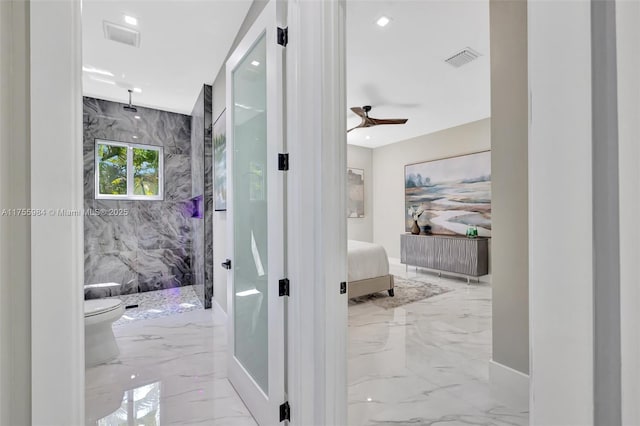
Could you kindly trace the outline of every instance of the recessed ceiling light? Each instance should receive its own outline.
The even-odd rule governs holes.
[[[89,73],[102,75],[112,77],[114,76],[114,74],[106,70],[98,69],[94,67],[90,66],[83,66],[82,69],[85,72]]]
[[[138,25],[138,21],[137,18],[127,15],[124,16],[124,20],[127,24],[131,25],[136,26]]]
[[[260,64],[261,63],[255,60],[251,62],[251,65],[255,66],[259,66]]]
[[[134,117],[134,118],[139,120],[140,118],[141,120],[141,117],[137,115],[135,116]]]
[[[138,139],[138,136],[134,135],[133,134],[133,139]],[[156,312],[153,310],[149,310],[149,312]]]
[[[138,93],[142,93],[142,89],[141,88],[137,88],[137,87],[133,89],[133,92]]]
[[[385,16],[381,16],[376,22],[377,25],[381,27],[384,27],[389,24],[390,20],[391,19]]]

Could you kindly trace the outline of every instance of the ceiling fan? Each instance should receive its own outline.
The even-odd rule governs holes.
[[[366,128],[381,125],[401,124],[405,124],[409,119],[378,119],[369,117],[368,113],[371,111],[372,107],[368,105],[361,107],[352,107],[351,110],[356,114],[362,118],[362,122],[357,126],[348,130],[347,133],[355,129],[360,128]]]

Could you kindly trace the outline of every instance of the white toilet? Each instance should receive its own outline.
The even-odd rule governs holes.
[[[117,299],[91,299],[84,302],[85,334],[85,366],[89,367],[101,364],[109,361],[118,356],[119,350],[112,328],[112,324],[122,316],[124,312],[124,306],[121,300]]]

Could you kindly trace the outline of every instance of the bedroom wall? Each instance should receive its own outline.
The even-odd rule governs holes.
[[[31,268],[31,218],[26,216],[5,216],[0,218],[0,425],[23,425],[32,424],[31,409],[32,386],[31,337],[31,300],[32,295]],[[32,143],[30,133],[30,81],[31,76],[30,61],[30,5],[25,1],[0,2],[0,208],[28,208],[33,206],[30,201],[31,189],[30,147]],[[63,267],[59,272],[66,272]]]
[[[404,166],[408,164],[483,151],[491,149],[491,141],[490,118],[485,119],[377,148],[372,151],[373,186],[373,242],[383,245],[391,258],[400,258],[400,235],[405,233],[404,211],[405,207],[404,196]]]
[[[491,39],[492,183],[492,218],[495,225],[492,230],[492,254],[491,258],[492,276],[492,342],[493,348],[491,370],[492,383],[505,371],[513,375],[513,370],[523,374],[513,377],[520,382],[520,400],[527,401],[529,365],[529,291],[528,166],[528,107],[527,38],[527,5],[525,0],[511,1],[494,0],[490,4]],[[510,392],[515,395],[515,390],[511,387]]]
[[[372,174],[373,149],[351,145],[347,145],[347,164],[349,168],[355,168],[364,170],[364,190],[365,214],[363,218],[348,218],[347,222],[348,230],[348,239],[369,242],[373,242],[373,172]]]

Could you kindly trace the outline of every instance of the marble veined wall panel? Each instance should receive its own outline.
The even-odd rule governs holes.
[[[204,270],[205,292],[205,307],[211,307],[211,301],[213,297],[213,215],[214,208],[213,195],[213,161],[212,128],[213,121],[212,112],[212,86],[204,85],[204,124],[205,128],[204,141]]]
[[[192,197],[203,197],[204,185],[204,137],[205,133],[204,112],[204,89],[201,91],[192,111],[192,122],[191,145],[192,152],[191,161]],[[205,292],[204,261],[204,221],[202,216],[192,218],[192,239],[193,243],[192,258],[194,286],[195,292],[202,303],[206,307]]]
[[[193,238],[192,265],[195,291],[205,308],[210,308],[213,295],[213,238],[212,233],[213,191],[212,134],[211,130],[212,124],[212,88],[208,85],[204,85],[192,112],[192,154],[191,158],[192,164],[192,195],[202,197],[203,201],[202,210],[203,215],[192,220],[193,231]]]
[[[84,188],[85,208],[113,210],[119,210],[119,215],[85,216],[84,226],[85,242],[85,285],[112,282],[119,284],[121,288],[105,287],[91,287],[85,290],[85,298],[134,293],[193,284],[191,255],[192,247],[192,205],[190,201],[192,190],[191,161],[191,116],[140,107],[136,113],[127,112],[121,107],[125,104],[84,97]],[[149,145],[162,146],[164,150],[164,201],[96,200],[94,194],[95,153],[94,149],[95,139],[118,141]]]

